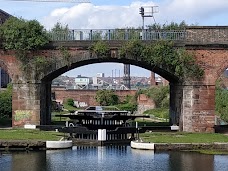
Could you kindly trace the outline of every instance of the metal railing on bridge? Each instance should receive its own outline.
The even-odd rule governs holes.
[[[138,29],[96,29],[92,30],[88,29],[83,30],[73,29],[75,30],[57,31],[53,31],[48,32],[48,35],[52,41],[59,41],[86,40],[174,40],[176,41],[181,40],[185,40],[185,38],[186,32],[182,30],[174,30],[170,31],[164,30],[159,30],[159,31],[144,29],[146,30]]]

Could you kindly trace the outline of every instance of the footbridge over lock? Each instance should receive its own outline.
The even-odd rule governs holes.
[[[196,26],[194,27],[188,27],[182,31],[163,31],[141,30],[108,30],[70,30],[66,33],[51,34],[52,41],[42,49],[37,51],[31,51],[27,54],[31,59],[35,56],[42,56],[46,59],[41,58],[32,64],[29,69],[23,69],[20,62],[16,57],[16,51],[8,51],[1,49],[0,58],[0,67],[4,68],[9,74],[12,80],[13,85],[12,106],[12,125],[15,127],[21,127],[27,124],[43,125],[51,123],[51,84],[53,79],[62,74],[72,69],[88,64],[104,62],[116,62],[135,65],[152,71],[162,76],[170,82],[170,123],[179,125],[182,131],[191,132],[213,132],[215,121],[215,82],[228,66],[228,27],[224,26]],[[119,51],[125,42],[132,39],[138,39],[146,43],[152,43],[158,40],[170,40],[174,42],[174,48],[184,48],[193,53],[196,60],[204,71],[204,77],[200,80],[181,80],[173,73],[161,66],[152,65],[138,56],[129,56],[121,57]],[[110,50],[105,56],[91,52],[90,48],[96,40],[102,41],[108,44]]]

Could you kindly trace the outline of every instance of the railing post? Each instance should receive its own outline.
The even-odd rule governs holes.
[[[92,40],[92,30],[90,30],[90,34],[89,39]]]
[[[129,38],[129,30],[127,29],[125,29],[125,35],[124,33],[125,37],[124,35],[124,40],[128,40]]]
[[[146,28],[145,33],[144,40],[147,40],[147,34],[148,30]]]
[[[111,40],[111,33],[109,29],[108,32],[108,40]]]
[[[75,40],[74,35],[74,30],[72,30],[72,37],[73,35],[72,40]]]

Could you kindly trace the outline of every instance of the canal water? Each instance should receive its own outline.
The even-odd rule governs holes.
[[[109,147],[73,147],[73,149],[64,150],[44,151],[15,152],[8,153],[4,152],[0,152],[0,171],[228,171],[228,155],[206,155],[193,152],[157,152],[131,149],[129,146],[111,146]]]

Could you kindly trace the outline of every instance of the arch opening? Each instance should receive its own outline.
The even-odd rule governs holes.
[[[0,59],[0,105],[0,125],[4,127],[8,127],[12,126],[12,87],[9,83],[11,82],[11,79],[8,73],[8,69],[6,64],[2,61]]]
[[[0,88],[6,88],[9,83],[11,82],[11,78],[9,73],[8,72],[8,68],[7,66],[4,62],[0,60]]]
[[[44,94],[48,92],[53,95],[54,94],[49,92],[52,92],[50,84],[57,76],[62,75],[62,74],[75,68],[78,68],[82,66],[86,66],[90,64],[100,63],[115,62],[119,64],[121,64],[121,63],[134,65],[146,69],[150,72],[152,71],[154,73],[161,75],[165,77],[167,81],[171,82],[171,84],[175,84],[178,83],[178,78],[163,69],[160,68],[156,66],[150,66],[147,64],[143,62],[139,61],[129,60],[123,59],[119,60],[115,59],[110,60],[104,59],[91,59],[91,60],[76,62],[78,63],[74,63],[69,67],[67,67],[65,66],[45,76],[42,80],[43,83],[45,88],[45,92],[44,90],[43,93]],[[42,105],[44,105],[46,106],[43,112],[45,113],[50,112],[50,104],[53,102],[47,102],[52,98],[51,95],[46,95],[48,94],[41,96],[46,98],[42,100]],[[166,120],[167,122],[170,118],[170,124],[173,124],[174,120],[176,125],[177,123],[178,125],[178,119],[171,119],[177,116],[174,114],[170,115],[168,120],[167,118]],[[63,100],[59,100],[58,98],[58,103],[62,103]],[[49,119],[51,122],[51,118],[49,115]],[[170,109],[167,109],[167,111],[170,111]],[[172,108],[173,113],[175,113],[173,110]],[[169,108],[171,108],[170,105]],[[114,77],[114,72],[113,75]],[[68,92],[70,91],[69,89]]]
[[[216,132],[221,132],[225,131],[226,125],[228,125],[228,107],[227,103],[228,95],[228,68],[225,68],[218,77],[216,81],[215,96],[215,124]]]

